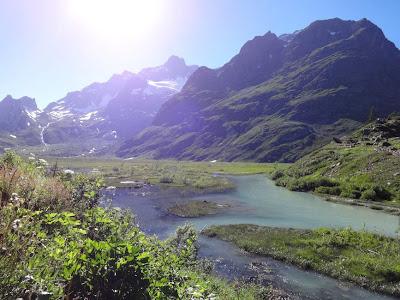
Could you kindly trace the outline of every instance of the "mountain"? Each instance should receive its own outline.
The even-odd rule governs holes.
[[[393,43],[387,40],[381,29],[366,19],[355,21],[345,21],[338,18],[314,22],[304,29],[279,37],[269,32],[246,43],[235,57],[219,69],[200,68],[192,75],[181,91],[163,104],[153,121],[152,125],[124,143],[116,153],[121,157],[145,155],[157,158],[241,160],[253,160],[263,162],[281,161],[290,162],[329,142],[333,136],[349,133],[364,124],[372,110],[378,116],[385,116],[394,111],[400,111],[400,52]]]
[[[43,111],[50,117],[43,135],[44,142],[47,146],[58,145],[57,147],[67,143],[86,144],[85,151],[91,151],[91,154],[103,151],[123,139],[131,137],[136,133],[150,125],[155,115],[161,106],[165,102],[173,95],[179,92],[191,74],[196,70],[198,66],[188,66],[182,58],[172,56],[161,66],[144,69],[136,74],[127,71],[113,76],[105,83],[94,83],[81,90],[69,93],[63,98],[48,105]]]
[[[38,120],[42,112],[38,108],[35,99],[27,97],[23,97],[19,99],[15,99],[9,95],[0,102],[0,148],[14,147],[16,145],[31,145],[29,146],[40,144],[40,135],[41,129]]]

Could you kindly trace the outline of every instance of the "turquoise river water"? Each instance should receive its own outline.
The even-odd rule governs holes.
[[[355,229],[365,229],[387,235],[395,235],[399,225],[399,217],[366,208],[333,203],[325,201],[311,194],[294,192],[275,186],[274,182],[261,175],[233,176],[229,178],[236,184],[236,189],[222,194],[212,194],[197,196],[174,189],[163,189],[155,187],[146,186],[140,189],[117,189],[112,198],[113,206],[132,209],[137,217],[137,221],[142,230],[149,234],[155,234],[161,238],[165,238],[174,232],[177,227],[188,222],[200,230],[207,226],[217,224],[236,224],[245,223],[278,227],[304,228],[333,227],[337,228],[350,226]],[[349,284],[345,283],[268,258],[244,253],[228,243],[214,239],[201,237],[199,241],[200,245],[199,256],[210,258],[215,261],[215,271],[220,275],[230,279],[239,278],[247,279],[254,278],[260,283],[272,285],[290,292],[295,298],[302,299],[392,299],[391,297],[380,295]],[[177,217],[168,213],[166,208],[181,201],[189,201],[194,199],[206,200],[230,205],[229,209],[219,214],[215,215],[189,219]]]

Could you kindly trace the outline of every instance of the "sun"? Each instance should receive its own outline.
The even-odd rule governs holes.
[[[100,35],[106,38],[127,38],[136,37],[145,34],[157,24],[161,16],[163,4],[163,0],[69,0],[69,13],[82,29],[90,31],[90,34]]]

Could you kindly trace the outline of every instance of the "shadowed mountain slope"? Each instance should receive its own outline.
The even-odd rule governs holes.
[[[246,43],[235,57],[219,69],[200,68],[192,75],[181,92],[175,95],[163,105],[154,120],[153,125],[123,144],[117,154],[121,156],[149,155],[156,158],[246,160],[267,161],[293,161],[314,149],[328,142],[333,136],[351,132],[367,120],[370,111],[374,110],[377,116],[385,116],[394,111],[400,111],[400,51],[388,40],[377,26],[365,19],[357,21],[344,21],[339,18],[314,22],[301,31],[279,37],[270,32]]]

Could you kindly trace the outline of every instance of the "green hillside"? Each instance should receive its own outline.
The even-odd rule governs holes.
[[[278,184],[297,191],[309,191],[356,199],[391,202],[395,204],[400,202],[400,117],[392,116],[387,119],[375,121],[363,127],[350,136],[341,139],[337,138],[329,144],[313,152],[299,160],[284,171],[278,171],[274,174],[274,178]]]

